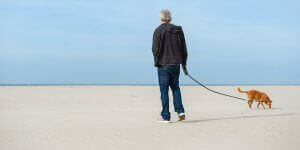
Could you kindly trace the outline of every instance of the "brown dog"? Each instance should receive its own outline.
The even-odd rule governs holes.
[[[265,106],[262,104],[264,103],[268,105],[270,109],[271,107],[272,102],[269,98],[265,93],[258,91],[254,90],[246,91],[239,90],[241,89],[239,87],[238,90],[240,93],[246,93],[248,97],[248,104],[251,109],[252,109],[252,106],[253,100],[259,101],[258,102],[257,108],[259,108],[260,103],[263,107],[265,110]]]

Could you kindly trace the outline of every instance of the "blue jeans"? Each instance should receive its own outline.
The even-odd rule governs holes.
[[[175,111],[176,112],[179,114],[180,113],[184,113],[184,107],[183,109],[181,94],[179,86],[179,79],[180,69],[180,65],[163,65],[158,67],[158,76],[160,89],[161,95],[162,109],[161,116],[162,116],[164,120],[170,120],[169,103],[169,94],[168,96],[169,86],[171,88],[173,96],[173,103]]]

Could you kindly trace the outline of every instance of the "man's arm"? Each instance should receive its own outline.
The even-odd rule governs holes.
[[[182,65],[185,66],[186,66],[187,58],[188,55],[187,50],[185,39],[184,34],[182,31],[181,40],[182,44],[181,42],[182,48],[182,58],[183,60]]]
[[[160,47],[160,33],[157,28],[154,32],[153,36],[152,49],[153,56],[157,55],[159,51]]]
[[[182,67],[185,75],[188,75],[188,72],[186,67],[187,57],[188,53],[187,55],[187,51],[185,39],[183,31],[181,32],[180,41],[181,43],[180,44],[182,47]]]

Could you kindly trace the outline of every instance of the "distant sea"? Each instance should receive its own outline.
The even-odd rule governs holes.
[[[0,86],[158,86],[158,84],[0,84]],[[203,85],[210,86],[273,86],[300,86],[300,84],[205,84]],[[201,86],[196,83],[194,84],[180,84],[180,86]]]

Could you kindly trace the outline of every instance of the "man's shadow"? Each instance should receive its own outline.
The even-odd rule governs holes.
[[[266,115],[254,115],[248,116],[246,115],[242,116],[228,117],[216,118],[208,119],[192,120],[188,120],[181,122],[184,123],[197,123],[211,121],[229,120],[234,119],[238,119],[253,118],[265,118],[269,117],[284,116],[290,116],[298,114],[296,113],[287,113],[285,114]]]

